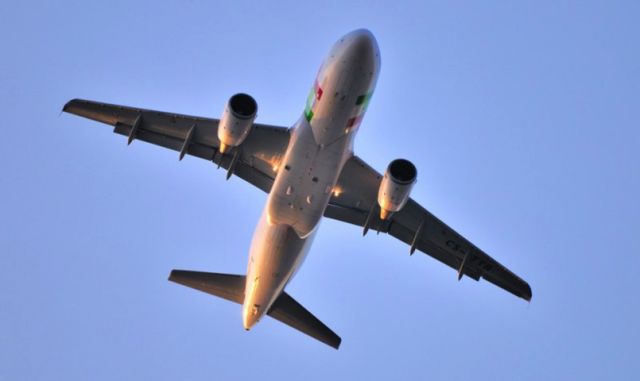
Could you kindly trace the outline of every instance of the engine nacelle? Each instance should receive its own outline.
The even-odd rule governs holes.
[[[417,169],[410,161],[403,159],[396,159],[391,162],[388,167],[381,182],[378,194],[378,203],[380,207],[380,219],[385,220],[393,213],[401,210],[408,200],[412,188],[417,180]]]
[[[257,103],[251,96],[243,93],[239,93],[232,96],[227,103],[218,127],[218,138],[220,141],[220,152],[223,153],[230,147],[237,147],[245,140],[251,129],[257,113]]]

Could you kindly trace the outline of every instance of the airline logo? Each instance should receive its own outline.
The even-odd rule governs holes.
[[[323,91],[316,80],[308,96],[304,114],[307,121],[310,123],[314,115],[314,111],[316,106],[318,102],[321,98],[323,94]]]
[[[355,126],[359,125],[368,107],[371,98],[373,94],[373,90],[357,97],[355,104],[353,115],[347,122],[346,128],[350,129]],[[312,120],[317,106],[323,94],[323,90],[316,80],[308,95],[304,112],[305,118],[309,124]]]

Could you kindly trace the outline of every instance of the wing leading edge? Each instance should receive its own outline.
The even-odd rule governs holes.
[[[435,258],[458,272],[458,279],[465,275],[477,281],[482,278],[528,301],[532,299],[532,292],[528,283],[519,277],[467,240],[412,199],[410,199],[400,212],[393,214],[389,220],[382,222],[377,211],[377,193],[382,176],[357,156],[353,156],[345,165],[338,181],[339,195],[332,197],[324,215],[327,217],[357,225],[363,226],[365,233],[368,228],[389,234],[409,245],[411,255],[417,249]]]

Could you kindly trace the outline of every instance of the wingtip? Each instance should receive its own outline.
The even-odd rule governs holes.
[[[75,98],[70,100],[66,103],[65,103],[61,111],[64,112],[68,112],[69,109],[73,104],[78,102],[80,100],[77,98]]]
[[[525,293],[522,297],[524,299],[528,302],[531,302],[532,298],[532,292],[531,287],[527,284],[526,292]]]

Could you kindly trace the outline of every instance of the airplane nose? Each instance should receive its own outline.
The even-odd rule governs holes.
[[[360,56],[375,56],[378,50],[376,39],[370,31],[366,29],[359,29],[350,33],[350,49],[356,54]]]
[[[373,67],[379,67],[380,60],[378,47],[376,39],[370,31],[366,29],[358,29],[346,35],[343,39],[347,44],[345,53],[347,57],[351,57],[350,62],[366,63],[366,65],[373,65]]]

